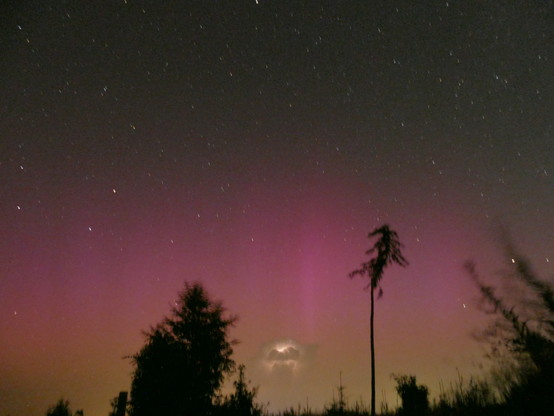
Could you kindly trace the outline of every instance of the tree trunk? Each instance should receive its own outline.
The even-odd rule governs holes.
[[[371,416],[375,416],[376,412],[375,411],[375,362],[374,339],[374,288],[372,284],[371,291],[371,296],[370,319],[370,338],[371,360]]]

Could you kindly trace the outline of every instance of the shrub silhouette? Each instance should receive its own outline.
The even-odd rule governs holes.
[[[70,408],[69,401],[60,398],[56,404],[48,408],[47,413],[46,411],[46,416],[83,416],[84,413],[83,410],[77,410],[74,415]]]
[[[396,386],[396,390],[402,401],[402,406],[397,414],[405,416],[421,416],[426,414],[429,409],[428,390],[426,386],[417,384],[415,375],[392,375],[397,384]]]
[[[214,403],[224,378],[235,367],[232,358],[232,342],[228,338],[228,331],[235,321],[235,317],[224,317],[224,309],[221,304],[210,300],[203,287],[198,283],[191,284],[187,283],[171,312],[170,316],[146,333],[146,343],[140,351],[131,358],[135,367],[131,389],[130,414],[134,416],[166,416],[209,415],[214,412]]]
[[[257,393],[257,388],[250,389],[247,381],[245,377],[245,369],[244,365],[239,365],[238,370],[238,378],[234,382],[234,391],[224,402],[221,407],[221,414],[227,416],[261,416],[263,408],[254,402],[255,398]]]
[[[117,416],[118,402],[118,396],[116,396],[110,400],[110,409],[111,409],[108,415],[109,416]]]

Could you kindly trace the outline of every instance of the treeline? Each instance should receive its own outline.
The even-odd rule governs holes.
[[[498,289],[481,277],[475,264],[471,262],[466,263],[465,268],[481,296],[481,308],[495,318],[490,326],[480,332],[479,338],[489,346],[493,367],[487,379],[459,379],[457,384],[439,395],[438,399],[430,403],[428,388],[418,383],[415,375],[395,375],[396,389],[402,403],[399,409],[389,409],[386,403],[382,404],[379,415],[413,416],[532,415],[540,416],[554,414],[554,290],[552,284],[539,278],[529,262],[507,241],[504,249],[507,267],[502,276],[518,289],[501,296]],[[229,329],[236,323],[236,317],[228,314],[220,302],[212,301],[200,283],[186,284],[171,311],[170,315],[144,333],[146,342],[139,352],[129,357],[134,367],[130,400],[126,408],[128,416],[254,416],[269,415],[268,411],[256,401],[257,388],[251,387],[245,376],[245,367],[232,360],[234,340],[229,338]],[[362,403],[347,404],[342,383],[338,388],[338,399],[333,399],[322,411],[316,412],[308,408],[292,408],[274,415],[285,416],[347,416],[370,415],[372,410]],[[47,411],[47,416],[83,416],[83,411],[72,412],[67,401],[62,399]],[[222,382],[231,377],[235,377],[233,393],[226,395],[221,394]],[[111,416],[115,415],[116,404],[113,400]]]

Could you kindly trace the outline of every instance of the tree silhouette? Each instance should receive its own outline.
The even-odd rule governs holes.
[[[378,297],[382,296],[382,289],[378,286],[383,276],[384,270],[387,266],[396,263],[404,268],[408,263],[401,253],[402,244],[399,242],[397,233],[390,229],[388,225],[384,225],[368,233],[368,238],[371,239],[376,236],[380,236],[372,248],[365,252],[366,255],[377,254],[367,262],[361,264],[361,268],[350,272],[348,277],[352,278],[357,275],[368,278],[369,282],[366,288],[370,288],[370,337],[371,359],[371,415],[375,416],[375,359],[374,336],[374,290],[379,287]]]
[[[238,365],[238,378],[234,382],[234,391],[225,401],[222,406],[222,413],[226,416],[261,416],[264,408],[255,402],[255,398],[258,390],[256,387],[250,388],[245,376],[245,365]]]
[[[233,342],[228,340],[228,329],[236,321],[235,317],[223,317],[225,310],[220,303],[211,301],[204,289],[199,283],[187,284],[184,290],[180,293],[170,316],[146,333],[146,343],[139,353],[131,357],[135,368],[131,389],[130,412],[132,416],[168,416],[209,415],[213,412],[214,402],[226,374],[233,370],[235,362],[231,359]]]
[[[83,410],[77,410],[74,415],[70,408],[69,401],[60,398],[56,404],[48,408],[47,413],[46,411],[46,416],[83,416],[84,413]]]

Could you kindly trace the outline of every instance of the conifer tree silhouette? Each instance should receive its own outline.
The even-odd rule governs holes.
[[[200,283],[190,284],[186,283],[184,290],[180,293],[170,316],[146,333],[146,343],[140,351],[131,357],[135,368],[131,388],[130,415],[135,416],[183,416],[210,415],[214,409],[214,404],[225,376],[234,369],[234,362],[231,357],[233,341],[228,339],[228,332],[237,317],[227,316],[221,303],[212,301]]]

